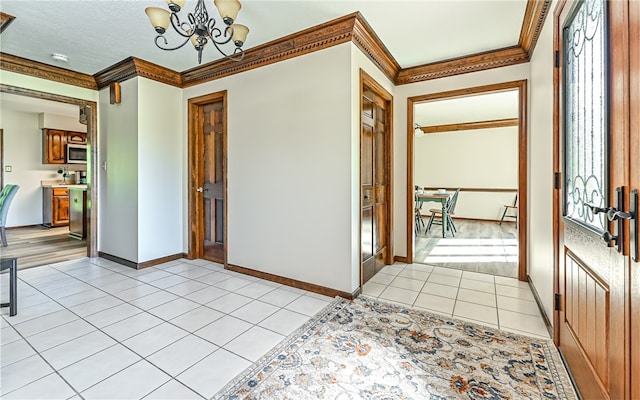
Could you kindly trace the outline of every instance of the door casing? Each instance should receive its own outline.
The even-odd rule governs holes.
[[[87,128],[88,152],[88,163],[87,161],[88,179],[87,224],[87,257],[98,257],[98,248],[97,244],[98,228],[98,197],[97,140],[97,103],[92,101],[29,89],[4,84],[0,84],[0,92],[70,104],[89,108]]]
[[[519,94],[518,117],[518,240],[519,253],[518,258],[518,280],[527,281],[527,231],[528,223],[527,218],[528,198],[527,194],[528,182],[528,150],[527,111],[528,107],[527,80],[514,81],[423,95],[407,98],[407,153],[406,222],[406,240],[407,246],[405,263],[413,263],[414,257],[414,142],[414,105],[418,103],[455,97],[475,95],[491,92],[518,89]]]

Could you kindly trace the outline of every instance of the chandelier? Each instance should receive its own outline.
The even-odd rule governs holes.
[[[210,42],[224,57],[233,61],[241,61],[244,55],[243,45],[250,30],[246,26],[233,23],[241,7],[239,0],[213,0],[225,26],[217,27],[216,19],[210,18],[203,0],[198,0],[194,10],[186,15],[186,21],[181,21],[178,14],[187,0],[166,0],[169,11],[156,7],[147,7],[145,11],[158,35],[155,39],[155,43],[158,48],[169,51],[179,49],[190,41],[198,53],[198,63],[201,64],[203,48]],[[183,38],[183,42],[174,47],[169,46],[168,41],[164,35],[170,25]],[[227,53],[220,47],[232,41],[235,47],[232,53]]]

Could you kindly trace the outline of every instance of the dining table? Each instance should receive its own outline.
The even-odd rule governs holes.
[[[442,237],[444,238],[446,234],[447,228],[447,220],[448,222],[446,206],[451,194],[447,192],[422,192],[424,193],[416,192],[416,200],[424,202],[438,202],[441,204],[442,214]]]

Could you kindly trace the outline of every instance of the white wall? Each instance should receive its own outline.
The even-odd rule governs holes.
[[[518,188],[518,127],[503,127],[474,130],[434,133],[415,138],[414,153],[415,167],[414,184],[423,187],[439,187],[448,188],[459,187],[482,188]],[[459,196],[455,212],[456,217],[464,218],[496,220],[500,218],[504,209],[504,204],[512,204],[516,193],[466,192],[462,191]],[[422,214],[429,214],[428,209],[433,208],[433,204],[427,203]]]
[[[395,126],[394,147],[394,178],[395,182],[394,193],[394,208],[393,225],[395,240],[395,255],[400,256],[406,256],[407,232],[406,208],[407,176],[406,172],[407,164],[407,131],[408,127],[407,116],[407,98],[416,96],[433,93],[519,80],[529,79],[529,64],[520,64],[511,66],[472,73],[398,86],[395,91],[397,100],[394,109]]]
[[[0,127],[4,134],[4,166],[11,166],[13,172],[4,172],[4,184],[18,184],[20,188],[11,204],[7,219],[7,227],[37,225],[43,223],[42,212],[42,197],[41,180],[58,179],[59,175],[56,172],[58,165],[42,164],[42,153],[43,133],[38,127],[38,114],[1,109]]]
[[[553,41],[553,12],[546,19],[531,61],[530,109],[529,162],[529,234],[529,276],[540,297],[548,317],[553,323],[553,223],[552,218],[553,206],[552,201],[553,189],[552,185],[553,167]],[[555,10],[555,0],[549,9]]]
[[[228,90],[228,239],[228,263],[345,291],[352,291],[352,240],[353,202],[352,159],[350,42],[334,47],[196,86],[184,90],[183,109],[190,98],[224,90]],[[182,130],[187,131],[186,118]],[[188,184],[185,171],[183,181]]]
[[[75,117],[71,117],[58,115],[49,113],[39,113],[38,118],[39,128],[44,128],[64,130],[78,132],[87,132],[87,126],[79,122],[79,115]]]
[[[138,104],[138,78],[134,78],[121,83],[122,100],[120,104],[109,105],[109,88],[100,90],[98,109],[99,113],[99,136],[98,140],[99,160],[99,198],[98,251],[138,263]],[[159,220],[164,216],[158,215]],[[106,162],[106,170],[103,163]]]
[[[143,262],[183,252],[183,228],[187,223],[182,214],[183,205],[181,192],[184,185],[182,181],[183,166],[188,162],[183,156],[182,123],[183,118],[182,95],[181,89],[144,78],[138,78],[138,128],[137,132],[138,210],[138,262]]]

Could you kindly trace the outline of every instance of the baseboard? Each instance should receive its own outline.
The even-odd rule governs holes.
[[[346,292],[322,286],[285,277],[232,264],[226,264],[225,269],[263,279],[288,286],[316,293],[330,297],[334,297],[339,296],[348,299],[352,299],[359,295],[359,288],[353,293]]]
[[[167,256],[152,260],[147,261],[142,263],[138,263],[119,257],[106,253],[102,252],[98,252],[99,257],[103,258],[134,269],[141,269],[157,265],[171,261],[179,259],[186,258],[186,254],[182,253],[178,253],[173,255]]]
[[[407,263],[408,263],[408,258],[405,256],[394,256],[394,262]]]
[[[553,327],[543,306],[542,302],[534,285],[529,275],[527,275],[527,280],[530,288],[533,295],[542,317],[548,332],[549,332],[551,338],[555,337],[554,336]]]

